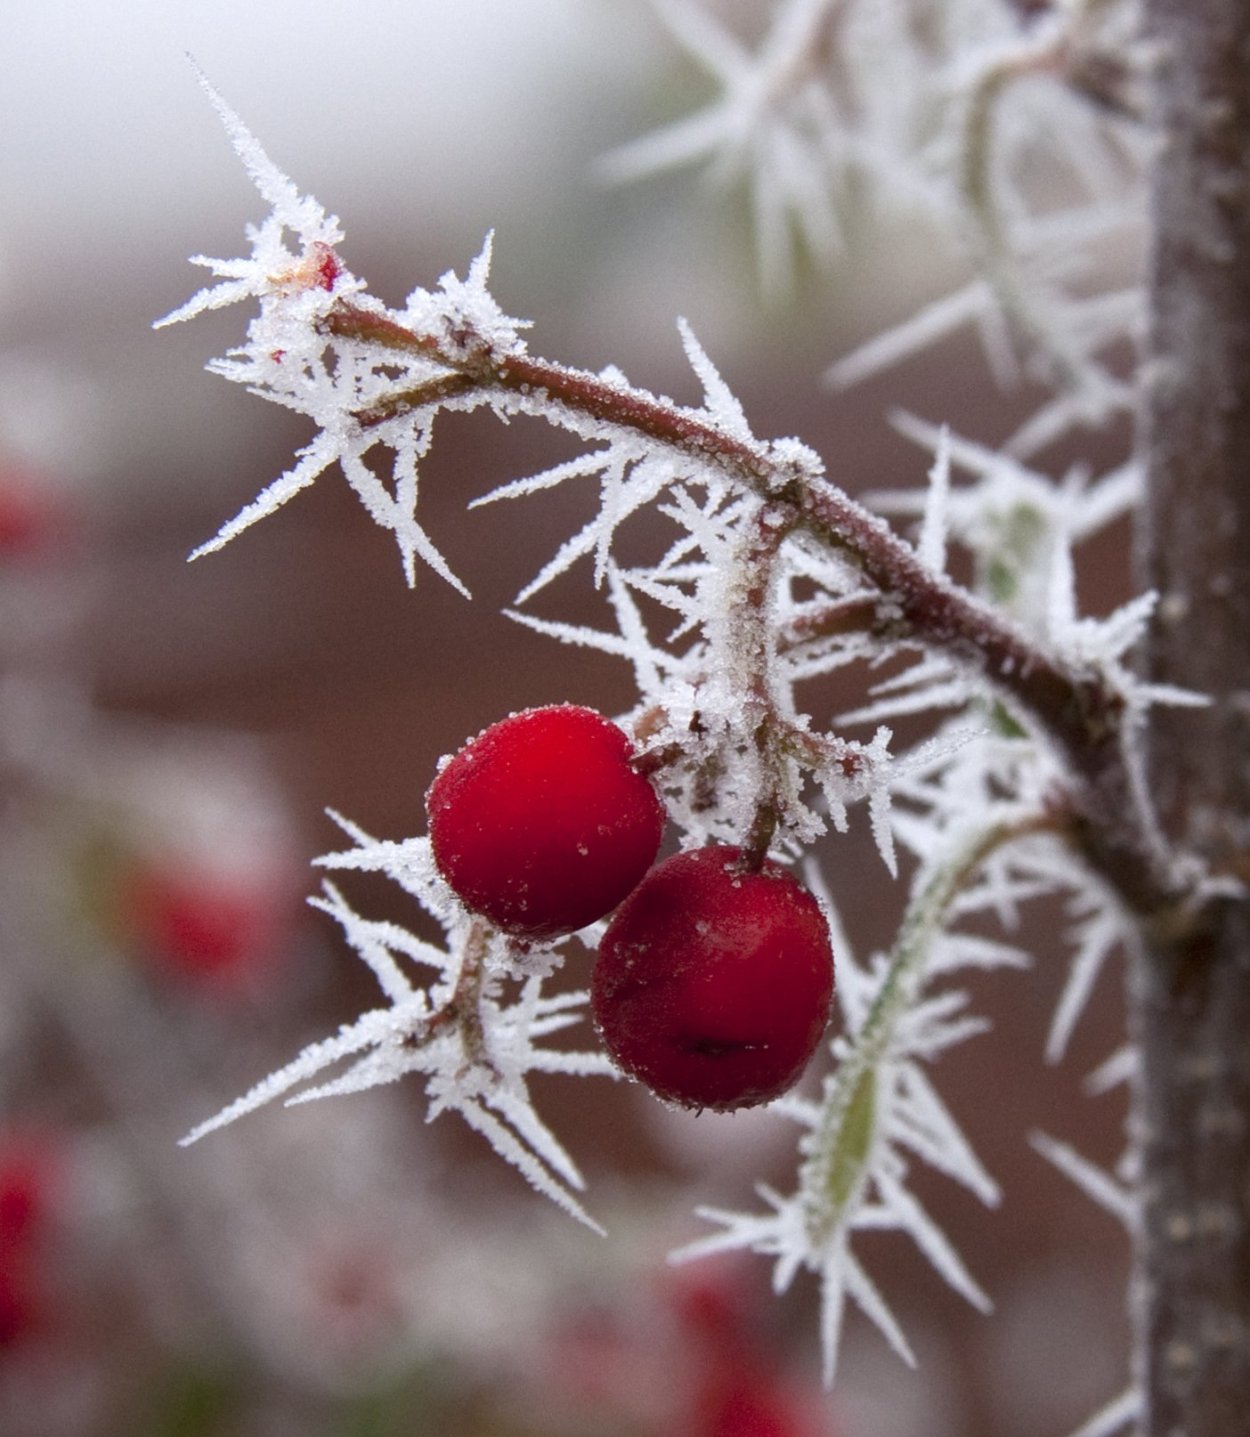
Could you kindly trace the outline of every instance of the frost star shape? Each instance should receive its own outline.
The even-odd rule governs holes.
[[[335,247],[345,238],[338,222],[313,198],[301,194],[202,74],[198,76],[247,172],[272,211],[261,224],[248,227],[251,256],[230,261],[197,256],[192,261],[210,269],[222,282],[205,288],[156,324],[160,327],[247,299],[258,299],[261,312],[249,323],[246,345],[209,365],[210,370],[270,400],[311,417],[320,430],[291,467],[190,557],[211,553],[308,487],[336,461],[374,521],[395,534],[409,584],[414,583],[417,556],[467,597],[468,592],[416,519],[418,460],[428,451],[433,416],[439,404],[366,427],[354,416],[399,392],[411,392],[447,379],[449,370],[416,352],[386,351],[380,361],[376,347],[342,342],[329,346],[325,322],[331,310],[348,300],[362,312],[384,321],[387,313],[342,262]],[[488,335],[499,353],[524,349],[515,331],[523,322],[506,320],[486,288],[491,250],[490,237],[464,280],[444,274],[438,294],[417,289],[401,316],[415,327],[468,325],[476,335]],[[390,484],[384,482],[366,460],[377,449],[390,450]]]
[[[835,7],[831,0],[788,0],[780,6],[757,52],[753,54],[709,12],[681,0],[653,0],[653,8],[684,50],[720,86],[721,94],[702,111],[617,150],[601,163],[604,175],[617,182],[693,163],[706,162],[710,176],[723,185],[743,178],[749,183],[762,282],[767,289],[782,289],[790,279],[791,224],[814,255],[821,256],[841,247],[841,225],[823,173],[837,159],[831,139],[837,130],[831,103],[822,82],[808,72],[807,55],[817,45]]]
[[[282,1096],[290,1104],[357,1092],[416,1073],[425,1075],[430,1119],[454,1110],[541,1193],[587,1226],[602,1231],[573,1194],[584,1189],[583,1177],[567,1152],[535,1112],[525,1081],[526,1072],[616,1075],[604,1054],[542,1048],[540,1041],[580,1021],[588,996],[582,991],[543,996],[543,972],[555,964],[554,956],[537,947],[523,954],[464,914],[436,874],[426,838],[397,842],[378,841],[336,815],[357,846],[318,860],[326,868],[385,873],[442,924],[447,937],[445,948],[424,942],[397,924],[366,919],[353,911],[336,887],[328,882],[314,904],[339,922],[345,937],[375,976],[388,1003],[343,1026],[336,1035],[313,1044],[182,1140],[187,1145]],[[300,1086],[349,1059],[345,1072],[315,1086]],[[433,974],[419,983],[410,975],[415,965]]]

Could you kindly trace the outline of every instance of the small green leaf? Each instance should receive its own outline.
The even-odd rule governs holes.
[[[875,1067],[869,1064],[855,1081],[830,1157],[827,1190],[833,1224],[837,1222],[864,1171],[871,1148],[876,1124],[877,1096],[877,1076]]]

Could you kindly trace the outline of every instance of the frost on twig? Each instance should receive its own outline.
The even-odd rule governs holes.
[[[369,920],[356,913],[332,883],[314,903],[338,922],[346,938],[374,975],[387,1002],[341,1028],[337,1035],[309,1045],[297,1057],[187,1135],[188,1144],[281,1097],[289,1104],[363,1091],[414,1073],[425,1076],[430,1119],[453,1110],[539,1191],[580,1221],[598,1230],[576,1196],[585,1184],[572,1158],[534,1110],[525,1079],[529,1071],[583,1075],[615,1073],[603,1054],[546,1047],[542,1041],[582,1020],[585,992],[545,996],[535,954],[514,954],[507,942],[461,912],[436,876],[425,840],[381,843],[340,819],[357,844],[319,861],[330,868],[384,873],[444,926],[446,945],[429,944],[396,923]]]
[[[302,196],[203,76],[199,77],[253,181],[271,209],[263,223],[248,228],[252,254],[234,261],[195,257],[219,279],[159,322],[162,326],[246,299],[259,300],[260,312],[249,324],[246,345],[210,365],[211,371],[313,419],[320,431],[290,468],[191,557],[212,552],[291,499],[337,462],[373,519],[394,534],[411,585],[418,556],[463,594],[467,592],[416,519],[418,462],[428,449],[437,402],[401,420],[362,426],[355,413],[384,401],[399,388],[437,392],[446,369],[418,354],[388,354],[383,364],[372,347],[348,344],[327,347],[324,325],[330,311],[346,302],[359,303],[372,315],[382,315],[382,307],[364,295],[364,285],[345,267],[335,247],[344,239],[338,221],[309,196]],[[457,314],[503,351],[520,345],[515,322],[506,320],[485,289],[490,259],[490,239],[463,281],[446,274],[438,299],[419,289],[410,296],[404,314],[418,323],[432,313],[450,325]],[[369,460],[384,456],[390,472],[380,475]]]
[[[447,273],[437,291],[415,290],[402,310],[389,311],[367,295],[330,245],[342,235],[314,201],[299,199],[234,115],[214,96],[234,142],[274,213],[252,233],[251,259],[208,262],[223,280],[170,317],[183,318],[244,297],[260,300],[245,346],[213,366],[217,372],[310,417],[321,427],[296,464],[197,553],[222,545],[337,462],[375,520],[396,534],[410,582],[418,556],[460,587],[415,517],[419,470],[438,411],[488,407],[501,417],[534,413],[573,433],[590,451],[529,478],[503,484],[476,502],[511,501],[564,482],[597,481],[599,508],[517,597],[525,605],[582,559],[610,594],[619,632],[605,635],[548,623],[521,609],[513,617],[568,641],[593,644],[632,659],[639,679],[640,712],[656,711],[650,748],[684,747],[683,762],[666,764],[662,779],[690,841],[717,839],[792,852],[831,826],[845,829],[847,806],[866,799],[885,862],[894,863],[888,823],[888,731],[863,744],[813,732],[794,702],[794,683],[851,660],[864,647],[854,638],[780,652],[778,628],[817,606],[790,598],[793,585],[818,588],[821,600],[848,598],[864,590],[856,567],[799,533],[792,498],[783,508],[769,501],[773,490],[801,494],[822,472],[818,458],[794,439],[767,443],[755,439],[740,405],[686,323],[679,324],[682,343],[704,394],[701,406],[688,408],[629,387],[614,370],[591,376],[529,358],[517,321],[507,319],[488,290],[489,244],[462,280]],[[614,536],[632,516],[657,504],[679,535],[659,564],[623,569],[612,558]],[[659,642],[646,634],[637,601],[652,600],[675,613],[675,630]],[[390,483],[376,474],[378,454],[389,454]]]
[[[415,518],[418,471],[438,411],[487,407],[501,417],[532,414],[575,435],[590,451],[496,495],[514,497],[560,482],[598,480],[599,511],[524,591],[525,602],[581,558],[592,558],[597,581],[607,584],[614,535],[639,510],[658,506],[686,532],[652,574],[638,573],[638,591],[678,605],[677,641],[694,613],[708,649],[725,664],[705,676],[697,707],[678,688],[664,717],[686,706],[691,722],[672,740],[706,747],[702,779],[715,778],[725,753],[734,755],[744,782],[722,786],[736,826],[752,809],[745,836],[753,851],[815,836],[794,771],[810,772],[822,787],[835,828],[847,798],[870,798],[877,839],[887,834],[882,768],[835,737],[830,747],[808,733],[786,690],[801,661],[809,675],[842,665],[857,648],[878,658],[908,644],[948,653],[962,674],[1009,691],[1074,759],[1096,745],[1099,768],[1074,796],[1090,831],[1089,855],[1138,906],[1158,905],[1183,886],[1146,819],[1134,767],[1121,674],[1089,665],[1105,635],[1074,619],[1066,626],[1067,649],[1042,645],[1004,614],[962,590],[825,477],[819,457],[795,439],[760,441],[687,326],[681,335],[705,394],[701,406],[685,406],[628,385],[614,368],[596,375],[533,357],[487,288],[488,250],[473,263],[465,280],[445,274],[438,291],[415,290],[402,310],[389,310],[366,294],[325,243],[320,206],[298,200],[232,116],[234,140],[276,206],[270,220],[252,234],[256,252],[249,261],[213,263],[228,283],[193,300],[190,310],[253,293],[261,299],[246,345],[218,367],[259,394],[310,414],[322,426],[296,466],[218,536],[221,542],[337,461],[375,519],[396,534],[410,579],[419,554],[444,573],[446,567]],[[792,618],[793,645],[778,631],[790,584],[806,578],[822,591]],[[1143,615],[1135,610],[1113,632],[1121,648],[1135,636]],[[287,227],[312,246],[296,254],[280,243]],[[1109,728],[1122,731],[1125,743],[1108,747],[1095,738]],[[703,561],[712,553],[733,558],[725,571]],[[716,642],[717,625],[736,635],[729,647]],[[388,462],[393,476],[389,487],[374,471]],[[1052,574],[1052,591],[1063,594],[1063,569]],[[638,646],[629,649],[646,666],[652,658]]]

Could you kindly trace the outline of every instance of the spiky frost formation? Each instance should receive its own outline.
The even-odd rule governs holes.
[[[1051,1057],[1061,1054],[1106,957],[1131,929],[1122,900],[1163,906],[1193,880],[1162,846],[1141,789],[1136,734],[1149,704],[1193,697],[1138,684],[1124,660],[1150,614],[1148,596],[1098,621],[1077,615],[1071,549],[1133,502],[1138,478],[1130,466],[1089,484],[1076,475],[1057,487],[1014,456],[998,455],[909,419],[901,425],[935,452],[927,492],[881,502],[921,521],[914,546],[828,481],[819,457],[794,438],[763,442],[687,325],[679,331],[703,398],[687,406],[634,387],[613,367],[594,375],[535,358],[488,288],[490,241],[462,280],[452,272],[393,311],[372,298],[339,258],[339,225],[275,169],[236,117],[212,94],[235,147],[271,208],[243,260],[203,260],[219,279],[169,318],[178,319],[245,298],[260,303],[244,345],[212,368],[320,426],[295,465],[198,552],[219,547],[338,463],[373,519],[395,535],[410,582],[419,558],[463,589],[416,518],[419,469],[443,409],[533,415],[576,436],[585,451],[532,477],[505,482],[478,502],[514,501],[564,482],[596,485],[597,511],[519,595],[510,617],[563,642],[592,646],[632,664],[639,698],[626,720],[687,847],[719,841],[789,861],[847,824],[850,807],[862,802],[885,865],[911,869],[908,906],[894,947],[860,968],[840,942],[843,1024],[820,1095],[777,1105],[801,1126],[793,1194],[766,1193],[767,1214],[710,1213],[722,1230],[689,1251],[746,1247],[775,1257],[779,1289],[803,1266],[821,1275],[826,1373],[832,1381],[846,1297],[862,1307],[904,1357],[908,1343],[852,1247],[856,1232],[891,1227],[909,1234],[938,1272],[977,1307],[989,1300],[908,1187],[908,1162],[919,1157],[989,1204],[998,1193],[924,1072],[929,1059],[984,1027],[946,978],[963,967],[1024,965],[1015,947],[958,931],[966,914],[993,913],[1010,930],[1022,903],[1043,893],[1069,894],[1073,971],[1050,1036]],[[424,838],[384,844],[345,824],[357,846],[323,863],[386,873],[444,926],[442,947],[357,914],[330,884],[317,901],[376,975],[387,1002],[308,1050],[193,1134],[195,1138],[279,1096],[298,1101],[424,1074],[432,1115],[453,1108],[543,1193],[585,1222],[578,1169],[530,1104],[527,1072],[606,1072],[602,1055],[553,1050],[542,1041],[577,1019],[584,994],[544,997],[543,981],[562,959],[553,948],[518,949],[459,911],[433,871]],[[756,169],[775,160],[778,190],[761,192],[762,237],[775,248],[778,217],[796,206],[804,228],[825,234],[833,211],[804,178],[839,156],[844,115],[827,113],[822,72],[808,70],[835,19],[867,54],[879,51],[903,107],[912,7],[786,0],[757,55],[748,54],[694,7],[673,2],[664,9],[681,33],[728,78],[729,99],[628,162],[636,167],[721,153]],[[942,92],[926,91],[941,136],[979,134],[968,107],[991,101],[1023,65],[1066,115],[1043,59],[1079,33],[1095,47],[1121,5],[1073,0],[1030,29],[996,0],[933,9]],[[996,245],[1016,253],[997,208],[976,216],[989,259],[978,285],[1075,384],[1038,433],[1086,411],[1099,382],[1097,353],[1121,308],[1109,305],[1066,371],[1055,334],[1028,330],[1038,274],[999,266]],[[846,165],[885,174],[958,217],[949,162],[915,170],[917,115],[891,108],[884,86]],[[854,711],[820,723],[800,702],[800,685],[854,665],[891,660],[896,668]],[[581,564],[591,570],[611,616],[605,628],[554,623],[532,610],[549,583]],[[642,510],[660,511],[673,537],[656,562],[624,564],[615,543],[620,528]],[[883,345],[891,354],[982,310],[980,299],[919,321],[915,334]],[[890,721],[931,714],[931,735],[911,751],[891,753]],[[972,552],[978,594],[959,587],[946,572],[951,544]],[[1079,822],[1101,865],[1097,878],[1068,841]],[[1007,228],[1041,236],[1046,226],[1025,206]],[[1106,787],[1125,801],[1110,815],[1088,802]],[[996,145],[995,174],[1022,139]],[[1046,1154],[1094,1181],[1052,1144]]]
[[[425,1076],[430,1119],[454,1110],[538,1190],[588,1226],[598,1229],[574,1194],[585,1186],[575,1163],[535,1111],[525,1081],[527,1072],[615,1075],[604,1054],[550,1049],[541,1041],[582,1020],[586,992],[543,995],[543,980],[555,960],[541,946],[519,953],[464,912],[438,876],[425,838],[400,843],[376,840],[340,818],[356,846],[318,860],[328,868],[384,873],[443,926],[447,939],[443,947],[423,941],[398,924],[370,920],[356,913],[332,883],[314,903],[338,922],[348,942],[373,973],[387,1002],[342,1027],[336,1035],[308,1046],[297,1057],[187,1136],[188,1144],[278,1098],[294,1103],[357,1092],[416,1073]],[[314,1085],[327,1069],[343,1071]]]
[[[837,383],[850,383],[963,326],[976,325],[997,376],[1010,382],[1022,367],[1057,390],[1013,441],[1018,453],[1029,453],[1075,424],[1095,422],[1132,407],[1133,391],[1107,360],[1115,345],[1140,337],[1143,311],[1138,290],[1100,269],[1098,255],[1134,242],[1141,229],[1142,87],[1149,54],[1139,38],[1134,0],[1061,0],[1036,14],[1010,0],[778,0],[753,48],[716,17],[711,0],[652,0],[652,6],[685,55],[709,76],[717,92],[705,107],[608,155],[602,169],[613,180],[632,180],[667,169],[698,165],[720,184],[744,184],[750,194],[763,287],[785,288],[799,247],[820,261],[835,259],[867,201],[894,225],[941,236],[972,272],[968,282],[841,361],[830,373]]]

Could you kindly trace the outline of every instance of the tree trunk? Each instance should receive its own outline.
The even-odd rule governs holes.
[[[1139,538],[1142,579],[1161,596],[1148,662],[1152,679],[1205,691],[1214,700],[1209,710],[1156,710],[1150,733],[1150,779],[1169,837],[1204,859],[1215,874],[1250,880],[1250,4],[1245,0],[1145,0],[1148,31],[1159,47],[1155,110],[1161,141],[1154,181],[1150,359],[1145,414],[1148,495]],[[1136,1123],[1143,1207],[1137,1266],[1138,1374],[1147,1405],[1141,1428],[1146,1437],[1243,1437],[1250,1429],[1250,903],[1229,895],[1164,931],[1151,932],[1130,981],[1133,1030],[1142,1056]]]

